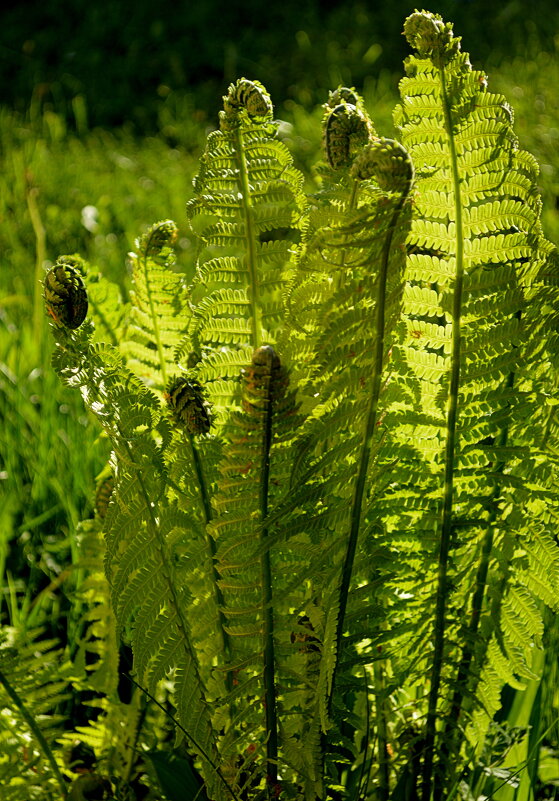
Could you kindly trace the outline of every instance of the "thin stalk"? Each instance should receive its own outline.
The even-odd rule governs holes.
[[[140,701],[140,708],[137,712],[137,716],[136,723],[134,727],[134,738],[128,749],[128,753],[125,766],[123,773],[124,786],[128,786],[131,779],[133,769],[138,751],[138,744],[140,736],[145,720],[147,713],[147,702],[144,695],[140,695],[135,689],[134,695],[138,697]],[[133,697],[131,705],[136,700]]]
[[[43,307],[42,288],[43,266],[46,260],[46,232],[42,220],[37,202],[37,197],[39,193],[39,189],[31,185],[31,179],[30,175],[26,170],[26,200],[29,214],[35,236],[35,265],[33,311],[33,330],[39,334],[42,338],[44,316]]]
[[[375,435],[385,349],[385,313],[386,287],[390,249],[397,220],[407,196],[407,191],[402,197],[395,210],[383,249],[378,280],[374,327],[375,345],[373,371],[371,381],[371,393],[366,417],[365,428],[351,508],[351,524],[343,566],[339,593],[340,601],[338,620],[336,631],[336,653],[339,654],[343,633],[348,595],[361,520],[364,493],[372,446]],[[334,681],[333,679],[329,702],[331,703]]]
[[[470,619],[464,635],[464,646],[456,677],[456,688],[453,694],[449,713],[444,731],[443,741],[445,745],[445,753],[451,753],[451,749],[448,744],[460,731],[457,723],[460,717],[467,687],[467,683],[474,654],[475,639],[479,628],[487,584],[489,564],[493,546],[495,525],[497,518],[497,512],[495,504],[500,494],[500,487],[496,485],[490,499],[492,509],[488,522],[488,526],[482,542],[481,552],[475,582],[475,587],[472,599]],[[495,447],[502,448],[506,447],[508,436],[508,426],[500,430]],[[514,385],[514,373],[510,373],[506,383],[507,389],[512,389]],[[506,463],[502,461],[495,466],[495,473],[502,473]]]
[[[257,272],[256,235],[253,218],[251,192],[249,182],[248,170],[241,130],[238,127],[235,131],[235,149],[237,162],[239,170],[239,178],[241,194],[241,200],[244,222],[246,227],[245,232],[247,247],[247,266],[249,274],[249,285],[248,290],[251,314],[251,323],[252,343],[254,350],[262,345],[262,313],[260,299],[260,290]]]
[[[218,608],[218,614],[225,659],[229,658],[231,651],[229,637],[225,629],[225,617],[223,613],[223,596],[218,583],[219,579],[215,561],[216,549],[215,541],[211,535],[207,533],[207,543],[212,565],[212,574],[216,604]],[[144,255],[142,262],[145,278],[145,284],[149,302],[150,312],[158,355],[162,383],[165,387],[167,383],[167,369],[161,334],[153,300],[149,278],[148,263],[148,256]],[[193,463],[198,485],[206,526],[212,520],[212,511],[201,459],[193,434],[189,434],[188,438],[192,453]],[[227,672],[227,680],[228,688],[231,689],[232,677]]]
[[[167,376],[166,363],[162,340],[154,303],[149,279],[148,264],[147,266],[148,259],[147,255],[143,255],[142,261],[145,277],[145,285],[148,298],[151,318],[153,326],[153,330],[161,371],[161,376],[162,386],[165,387],[167,383]]]
[[[218,608],[218,618],[224,655],[226,662],[230,661],[232,651],[230,637],[226,630],[226,618],[224,612],[224,599],[222,591],[219,585],[219,575],[216,563],[217,546],[214,538],[208,531],[206,540],[212,568],[212,577],[216,604]],[[213,515],[201,458],[193,435],[189,433],[188,438],[191,449],[195,471],[205,518],[206,526],[211,522]],[[228,670],[226,674],[226,685],[229,692],[232,688],[232,673]]]
[[[264,654],[264,683],[266,730],[267,734],[267,773],[269,798],[272,798],[277,784],[278,732],[275,686],[274,621],[272,602],[272,575],[270,553],[266,548],[262,553],[261,560]],[[272,427],[274,404],[270,391],[271,375],[265,390],[266,404],[264,411],[259,503],[263,526],[261,534],[261,541],[264,545],[268,537],[268,530],[265,524],[268,514],[268,504],[270,469],[270,453],[273,437]]]
[[[390,786],[390,761],[388,749],[388,734],[387,721],[388,715],[386,707],[384,671],[383,666],[376,660],[373,665],[375,684],[375,714],[377,727],[378,749],[378,765],[379,773],[377,797],[378,801],[388,801]]]
[[[447,92],[444,65],[440,69],[441,91],[450,155],[453,185],[456,235],[456,268],[452,323],[452,345],[450,379],[447,408],[444,484],[439,557],[438,562],[438,580],[434,629],[434,648],[424,745],[425,753],[422,775],[422,801],[430,801],[431,793],[438,704],[442,671],[446,622],[446,607],[448,592],[448,565],[450,546],[453,530],[453,489],[457,440],[458,395],[460,379],[461,351],[461,314],[464,270],[464,238],[459,174],[456,149],[452,127],[451,113]]]
[[[192,665],[200,705],[204,711],[208,712],[205,696],[205,688],[200,675],[196,653],[192,647],[188,624],[178,597],[177,591],[173,578],[173,567],[167,551],[167,544],[159,523],[156,510],[146,486],[142,469],[137,469],[136,474],[139,490],[149,518],[146,523],[153,533],[161,563],[160,572],[166,583],[169,597],[168,604],[176,616],[176,624],[182,639],[182,647],[186,658]],[[90,348],[83,352],[76,352],[89,372],[89,381],[85,384],[97,394],[99,384],[99,370]],[[128,465],[135,465],[136,461],[129,442],[116,423],[113,436],[117,441],[114,445],[120,445],[126,454],[124,460]],[[195,745],[198,752],[227,786],[233,797],[235,797],[219,769],[203,747],[189,734],[188,739]],[[207,725],[208,733],[212,736],[211,745],[216,748],[208,713]],[[203,716],[199,710],[196,721],[200,724]],[[190,689],[192,696],[195,688]],[[103,398],[98,396],[102,403]],[[185,731],[181,725],[181,730]]]
[[[369,462],[377,425],[378,406],[382,384],[382,374],[385,355],[385,335],[386,289],[391,246],[398,219],[411,188],[411,180],[394,211],[383,248],[378,278],[374,325],[373,329],[375,341],[373,368],[371,379],[371,392],[366,416],[365,427],[351,507],[351,522],[346,551],[342,568],[339,592],[339,613],[337,618],[335,639],[337,660],[334,669],[328,701],[328,712],[331,708],[339,666],[341,647],[351,579],[361,521]],[[388,770],[379,776],[379,798],[387,799],[389,795]]]
[[[269,550],[264,550],[261,559],[264,659],[264,685],[267,764],[268,795],[271,799],[277,782],[278,735],[275,684],[274,623],[272,601],[272,574]],[[237,160],[247,247],[247,264],[249,275],[249,297],[251,313],[251,342],[254,349],[258,349],[262,343],[262,313],[257,269],[256,232],[254,226],[250,185],[242,133],[240,127],[235,130],[235,147]],[[265,523],[268,513],[268,503],[270,464],[270,452],[273,436],[272,428],[273,402],[269,394],[269,383],[266,389],[267,404],[265,409],[259,489],[259,503],[262,522],[261,543],[265,542],[269,535]]]
[[[370,721],[371,715],[370,710],[369,695],[368,678],[366,666],[363,666],[365,694],[365,728],[364,741],[361,746],[361,752],[363,757],[359,779],[357,785],[357,799],[365,799],[367,789],[368,778],[365,784],[365,773],[367,762],[367,755],[369,748],[371,728],[370,727]]]
[[[236,801],[240,801],[225,778],[220,768],[211,758],[200,744],[196,740],[166,708],[145,688],[141,685],[131,676],[126,677],[143,692],[177,727],[185,736],[189,742],[210,765],[214,770],[231,796]]]
[[[67,786],[51,749],[47,741],[39,727],[17,692],[11,685],[2,671],[0,671],[0,682],[24,719],[39,745],[50,765],[60,788],[63,799],[67,799],[68,795]]]
[[[206,705],[203,690],[203,683],[199,673],[198,665],[195,653],[192,649],[190,642],[189,630],[177,594],[176,588],[172,578],[173,572],[167,552],[165,539],[160,529],[150,497],[144,482],[142,473],[139,469],[136,474],[140,491],[144,499],[145,505],[149,515],[151,528],[154,533],[162,565],[161,573],[166,582],[172,606],[177,616],[177,625],[181,633],[186,658],[192,662],[201,698],[202,706]],[[129,464],[134,464],[133,456],[128,441],[119,433],[120,437],[127,454]],[[215,768],[214,763],[208,757],[204,750],[200,753],[208,760],[211,766]]]
[[[207,543],[212,565],[212,576],[214,587],[214,594],[218,611],[218,616],[225,659],[229,659],[231,652],[229,637],[225,629],[225,617],[223,613],[223,595],[219,586],[219,577],[215,561],[216,553],[216,546],[215,541],[211,535],[207,533]],[[161,372],[162,385],[165,387],[167,383],[167,369],[161,334],[153,300],[149,278],[148,263],[148,256],[144,255],[142,261],[145,277],[145,282],[149,303],[151,316]],[[189,433],[188,437],[204,515],[206,527],[212,518],[212,511],[201,458],[193,435]],[[232,678],[228,671],[226,681],[229,691],[232,685]]]

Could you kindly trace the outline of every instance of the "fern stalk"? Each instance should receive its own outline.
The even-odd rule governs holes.
[[[264,639],[264,675],[265,709],[267,740],[267,775],[269,796],[272,797],[277,783],[277,767],[278,745],[277,714],[275,686],[274,621],[272,602],[272,575],[269,549],[264,549],[261,558],[262,592],[262,602],[264,621],[263,633]],[[268,514],[268,505],[270,470],[270,453],[273,437],[272,421],[273,423],[274,399],[270,390],[272,376],[270,373],[265,391],[266,404],[264,414],[262,444],[262,453],[260,469],[260,494],[259,501],[262,524],[261,541],[264,546],[268,537],[268,530],[265,524]]]
[[[132,744],[127,750],[126,763],[123,772],[124,785],[127,786],[131,780],[134,767],[139,749],[138,748],[141,733],[146,719],[147,711],[147,702],[144,696],[140,696],[140,708],[137,714],[134,726],[134,736]],[[131,700],[130,707],[134,702],[134,696]],[[134,695],[138,695],[137,690],[134,690]]]
[[[262,317],[260,303],[260,296],[257,272],[257,260],[255,244],[256,238],[256,231],[253,224],[252,213],[251,193],[245,152],[243,144],[241,128],[237,127],[235,131],[235,152],[239,173],[241,196],[241,206],[246,227],[247,252],[246,256],[249,275],[249,295],[251,314],[252,346],[256,350],[262,343]]]
[[[148,248],[144,249],[142,261],[145,278],[144,276],[146,290],[148,295],[148,299],[153,328],[161,372],[162,385],[166,387],[167,381],[166,361],[163,348],[160,328],[152,292],[151,289],[150,273],[148,263]]]
[[[176,589],[172,579],[172,573],[171,566],[166,551],[166,545],[155,516],[154,510],[140,470],[136,473],[141,492],[143,496],[150,519],[152,531],[154,532],[158,547],[159,553],[163,567],[163,574],[177,615],[178,625],[183,636],[183,643],[188,656],[193,659],[198,680],[200,685],[202,684],[198,674],[197,665],[193,653],[188,651],[186,645],[190,640],[188,629],[177,595]],[[128,442],[123,438],[122,442],[127,453],[129,464],[133,464],[133,454]]]
[[[226,662],[230,661],[232,651],[229,634],[226,630],[226,619],[223,611],[224,607],[224,599],[222,591],[219,585],[219,575],[216,564],[217,545],[213,536],[207,531],[206,539],[210,558],[215,600],[218,608],[218,618],[224,655]],[[193,434],[187,434],[192,454],[194,468],[197,479],[205,519],[206,527],[211,522],[213,515],[201,458]],[[226,679],[226,685],[229,692],[232,688],[232,673],[227,670]]]
[[[358,466],[351,509],[351,523],[347,546],[342,569],[339,593],[339,612],[336,625],[335,642],[336,663],[333,672],[328,701],[328,708],[330,712],[339,667],[340,653],[352,574],[363,510],[363,503],[372,448],[377,425],[378,407],[382,384],[382,376],[385,354],[385,333],[386,291],[391,247],[398,220],[411,187],[410,179],[394,211],[382,251],[380,269],[378,276],[377,292],[373,333],[375,345],[370,397],[365,421],[363,441]],[[389,774],[387,762],[386,743],[379,738],[379,763],[384,767],[379,776],[379,798],[383,801],[389,797]]]
[[[266,728],[267,776],[268,792],[271,798],[277,781],[278,738],[275,688],[274,624],[272,602],[272,574],[269,550],[265,550],[261,557],[264,656],[264,695]],[[247,261],[249,276],[249,296],[251,312],[251,330],[252,346],[256,351],[262,344],[262,320],[255,245],[256,231],[253,226],[251,196],[247,164],[240,126],[234,132],[236,159],[238,164],[243,214],[246,227]],[[262,455],[260,468],[259,499],[261,518],[264,524],[268,515],[268,502],[270,467],[270,452],[273,436],[272,427],[273,401],[270,395],[271,374],[265,392],[267,400],[263,424]],[[267,528],[263,525],[260,539],[264,544],[268,536]]]
[[[464,646],[456,677],[456,688],[452,697],[451,705],[444,731],[442,752],[443,762],[438,772],[440,777],[446,775],[448,767],[446,763],[453,750],[452,746],[461,730],[456,725],[460,717],[467,688],[467,683],[474,654],[474,648],[479,627],[487,584],[490,559],[493,547],[495,527],[497,516],[496,503],[501,491],[498,485],[494,489],[490,501],[492,509],[482,544],[479,563],[476,574],[474,591],[472,601],[470,619],[464,635]],[[500,432],[495,444],[498,449],[506,447],[508,438],[508,427],[503,427]],[[515,375],[510,373],[506,383],[507,389],[513,390]],[[504,460],[496,464],[495,473],[502,473],[505,466]]]
[[[378,749],[378,766],[379,766],[377,795],[378,801],[388,801],[390,786],[390,762],[388,748],[388,729],[387,725],[388,713],[387,706],[385,702],[385,685],[384,670],[382,664],[375,662],[373,667],[375,684],[375,713],[377,727]]]
[[[50,765],[61,791],[62,799],[68,799],[67,786],[50,747],[40,728],[16,691],[12,686],[2,671],[0,669],[0,682],[16,706],[37,741]]]
[[[445,77],[444,65],[440,65],[441,94],[451,162],[456,232],[456,266],[452,321],[452,344],[449,391],[447,405],[443,507],[442,511],[434,633],[434,648],[425,736],[425,756],[422,775],[422,801],[430,801],[433,767],[437,713],[443,661],[446,620],[446,607],[448,591],[448,565],[453,526],[453,488],[457,439],[458,395],[460,380],[461,342],[461,315],[464,268],[464,239],[460,185],[456,148],[452,126],[451,112]]]
[[[131,682],[146,695],[148,699],[152,701],[177,727],[185,736],[189,742],[207,761],[211,766],[227,791],[234,801],[240,801],[236,795],[220,769],[219,765],[215,764],[209,755],[205,750],[182,725],[178,719],[170,713],[168,708],[159,702],[146,688],[141,685],[130,675]]]

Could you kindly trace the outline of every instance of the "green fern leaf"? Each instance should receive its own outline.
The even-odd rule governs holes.
[[[177,228],[173,222],[167,220],[154,225],[136,241],[137,253],[130,254],[132,273],[131,305],[126,336],[121,348],[129,367],[150,387],[163,391],[170,377],[176,371],[174,355],[187,327],[189,317],[186,293],[181,276],[173,271],[174,257],[173,245],[177,235]]]
[[[270,122],[271,107],[267,93],[258,83],[254,91],[267,100],[259,109],[269,109],[265,115],[251,115],[244,106],[245,94],[243,88],[254,84],[241,78],[229,91],[222,114],[222,130],[211,133],[195,184],[196,196],[187,206],[191,224],[200,237],[200,253],[197,272],[192,289],[194,311],[190,335],[203,351],[204,360],[200,368],[209,381],[207,387],[211,401],[219,415],[229,406],[238,372],[232,365],[236,360],[246,364],[248,354],[265,343],[276,342],[281,315],[281,286],[294,243],[298,240],[304,202],[302,198],[302,176],[294,169],[288,149],[275,138],[277,125]],[[221,372],[217,372],[213,357],[217,358]]]

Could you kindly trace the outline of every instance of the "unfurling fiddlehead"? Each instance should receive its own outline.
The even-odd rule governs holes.
[[[264,86],[257,81],[250,81],[242,77],[236,83],[229,85],[228,94],[223,96],[224,109],[220,114],[221,130],[226,131],[239,127],[240,122],[240,114],[243,110],[248,117],[268,121],[272,119],[273,107],[271,98]]]
[[[373,177],[383,191],[401,192],[407,195],[413,181],[414,171],[410,156],[403,146],[395,140],[379,138],[366,146],[355,160],[351,170],[351,176],[363,181]]]
[[[177,240],[178,230],[174,221],[170,220],[164,220],[151,226],[148,231],[139,238],[136,243],[139,252],[146,258],[150,258],[159,263],[166,263],[168,259],[170,250]]]
[[[328,162],[335,170],[349,165],[356,154],[371,138],[374,134],[372,123],[360,103],[356,104],[343,102],[332,108],[327,104],[323,127],[324,148]],[[329,103],[331,102],[333,95],[331,95]],[[343,90],[337,90],[339,94]]]
[[[182,428],[189,434],[195,435],[208,433],[211,426],[211,417],[209,407],[203,396],[202,388],[197,380],[178,377],[172,381],[166,392],[165,397],[175,423]]]
[[[356,106],[362,105],[362,100],[359,94],[353,87],[349,88],[350,87],[339,86],[336,90],[330,91],[327,105],[331,110],[342,103],[347,103]]]
[[[403,32],[409,44],[418,51],[420,58],[432,58],[433,62],[438,68],[447,64],[460,49],[460,37],[454,37],[452,23],[444,23],[440,15],[424,11],[416,11],[405,20]]]
[[[79,328],[85,319],[88,309],[87,295],[83,281],[79,273],[79,269],[83,263],[80,259],[65,256],[58,259],[55,265],[47,274],[44,280],[44,296],[47,313],[58,327],[65,327],[73,330]]]

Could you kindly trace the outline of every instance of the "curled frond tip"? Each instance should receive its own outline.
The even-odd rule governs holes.
[[[221,130],[229,130],[239,126],[240,116],[243,110],[250,119],[265,121],[272,119],[273,107],[270,95],[262,84],[257,81],[251,81],[245,78],[241,78],[229,86],[227,95],[223,95],[224,107],[220,114]]]
[[[352,177],[362,180],[373,178],[377,181],[380,188],[386,191],[401,192],[409,192],[414,174],[413,164],[407,150],[398,142],[391,139],[379,138],[369,144],[363,149],[354,162],[351,172]]]
[[[82,279],[71,257],[62,256],[46,275],[44,281],[44,298],[47,313],[58,327],[74,330],[80,327],[86,317],[88,309],[88,301],[86,289]]]
[[[441,16],[424,10],[416,11],[405,20],[403,33],[410,45],[417,50],[420,57],[431,57],[437,65],[441,66],[449,61],[460,50],[460,38],[453,36],[452,23],[445,23]]]
[[[208,433],[211,426],[211,416],[209,407],[203,396],[203,391],[199,382],[194,379],[188,379],[184,377],[178,377],[172,380],[165,394],[165,398],[176,425],[185,430],[189,434],[196,435]]]
[[[326,113],[323,125],[323,140],[326,158],[331,167],[338,169],[349,165],[359,150],[370,140],[372,133],[372,125],[366,113],[356,106],[350,103],[342,102]]]

